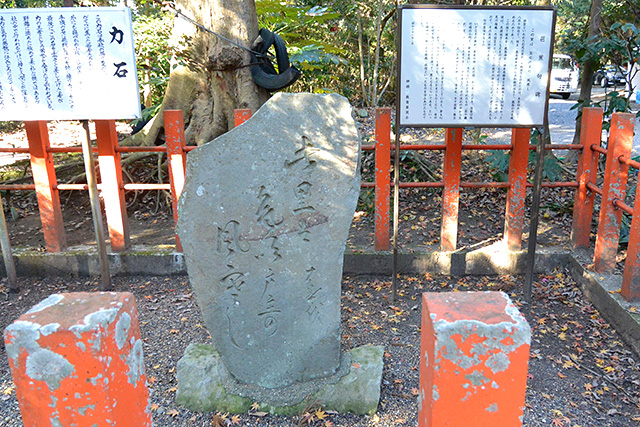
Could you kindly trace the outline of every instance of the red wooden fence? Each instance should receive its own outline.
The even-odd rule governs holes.
[[[640,298],[640,220],[632,208],[624,204],[629,166],[640,169],[640,163],[630,160],[634,121],[633,114],[613,114],[610,138],[606,149],[601,147],[602,109],[585,108],[583,112],[581,142],[577,145],[548,144],[545,149],[573,149],[582,151],[575,182],[546,182],[543,187],[576,187],[572,233],[571,237],[574,248],[589,247],[595,193],[602,197],[594,260],[597,272],[612,272],[615,265],[622,211],[633,215],[622,293],[625,298]],[[461,188],[508,188],[503,242],[509,250],[520,250],[524,220],[526,188],[530,185],[527,180],[528,152],[537,148],[529,142],[530,129],[513,129],[511,144],[475,145],[462,143],[462,129],[445,129],[445,144],[416,145],[400,145],[401,150],[444,150],[443,182],[400,183],[400,188],[443,188],[442,201],[441,250],[456,251],[459,195]],[[113,252],[126,251],[130,241],[124,195],[125,190],[171,190],[174,219],[177,220],[177,200],[184,185],[186,153],[195,147],[185,146],[182,111],[164,111],[166,145],[157,147],[122,147],[118,145],[114,120],[96,120],[97,149],[102,182],[99,186],[103,196]],[[47,250],[51,252],[62,251],[67,247],[59,200],[59,190],[86,190],[86,184],[57,184],[52,156],[53,152],[79,152],[80,147],[54,148],[49,146],[46,122],[25,122],[29,145],[29,149],[3,148],[0,152],[26,152],[30,154],[34,185],[0,185],[0,190],[36,190]],[[375,110],[375,145],[363,146],[362,150],[375,151],[375,183],[363,182],[362,187],[375,187],[375,250],[389,250],[391,122],[391,111],[388,107]],[[461,182],[461,160],[463,150],[511,150],[508,182]],[[151,184],[123,184],[120,157],[123,152],[167,152],[169,168],[169,183]],[[599,154],[607,155],[605,181],[602,188],[595,186]],[[235,126],[250,118],[251,110],[236,110]],[[181,250],[180,242],[176,235],[177,251]]]

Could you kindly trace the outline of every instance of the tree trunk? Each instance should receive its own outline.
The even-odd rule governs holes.
[[[250,53],[212,34],[177,16],[175,22],[172,38],[177,42],[188,40],[179,57],[174,57],[169,82],[161,108],[154,120],[147,125],[143,145],[153,145],[163,130],[163,110],[182,109],[185,120],[185,137],[188,145],[203,145],[234,127],[233,110],[237,108],[247,108],[256,111],[269,97],[269,93],[254,84],[249,66]],[[176,0],[176,9],[196,22],[213,31],[248,48],[258,35],[258,24],[254,0]]]
[[[591,99],[594,69],[594,60],[588,60],[583,65],[580,89],[579,100],[583,106],[589,106]],[[601,14],[602,10],[602,0],[592,0],[590,11],[590,19],[588,39],[599,34],[602,18]],[[577,116],[573,144],[578,144],[580,139],[581,127],[581,115]],[[573,163],[577,160],[578,152],[571,152],[565,159],[566,163]]]

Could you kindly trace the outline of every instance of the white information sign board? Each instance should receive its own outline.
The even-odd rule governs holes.
[[[132,119],[140,117],[140,106],[130,8],[56,8],[12,9],[0,10],[0,120]]]
[[[550,8],[515,8],[407,6],[400,9],[399,98],[399,125],[404,126],[458,127],[463,126],[505,127],[536,126],[542,125],[548,96],[547,92],[549,71],[552,54],[555,11]]]

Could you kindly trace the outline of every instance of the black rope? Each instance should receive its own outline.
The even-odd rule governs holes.
[[[268,54],[263,54],[246,47],[237,42],[230,39],[208,28],[192,19],[170,4],[164,3],[159,0],[152,0],[163,7],[167,7],[175,12],[175,16],[183,19],[200,29],[204,31],[214,35],[219,38],[235,46],[259,57],[267,58],[269,60],[274,60],[273,56]],[[249,64],[248,67],[255,64]]]

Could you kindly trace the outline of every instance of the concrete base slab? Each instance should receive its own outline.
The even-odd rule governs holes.
[[[526,260],[526,251],[507,251],[500,242],[486,247],[448,252],[407,252],[398,254],[398,273],[406,274],[469,275],[515,274],[524,272]],[[90,246],[76,246],[59,253],[50,253],[32,249],[14,248],[13,252],[18,276],[34,276],[38,277],[67,275],[80,277],[101,275],[97,248]],[[187,274],[186,265],[183,254],[175,251],[174,246],[134,246],[127,251],[118,253],[108,253],[109,267],[112,275],[164,275]],[[392,259],[391,252],[353,252],[344,254],[344,274],[392,275]],[[572,254],[557,248],[551,249],[539,249],[536,254],[535,272],[544,272],[569,262]],[[4,274],[4,265],[0,262],[0,274]]]
[[[566,247],[537,249],[534,272],[542,274],[558,267],[570,268],[573,277],[581,286],[586,296],[622,336],[625,341],[640,355],[640,300],[630,303],[623,300],[619,294],[622,277],[613,275],[597,275],[586,270],[584,266],[592,263],[592,252],[569,252]],[[526,251],[509,252],[504,250],[498,243],[476,249],[472,248],[453,252],[406,252],[398,255],[398,273],[403,274],[467,275],[522,274],[526,265]],[[46,253],[32,249],[14,249],[14,257],[18,276],[100,276],[99,260],[96,249],[92,247],[74,247],[59,253]],[[163,275],[186,274],[186,266],[183,255],[170,246],[142,246],[132,248],[124,253],[109,253],[111,275]],[[390,277],[392,273],[392,252],[354,251],[344,255],[344,274],[386,275]],[[0,262],[0,276],[5,275],[4,264]]]
[[[177,365],[177,374],[178,386],[176,400],[178,404],[183,405],[191,410],[204,412],[217,411],[232,413],[247,413],[256,402],[259,406],[259,411],[285,415],[299,415],[311,404],[317,404],[326,410],[367,415],[371,415],[376,412],[380,395],[380,387],[382,375],[384,347],[368,345],[356,348],[344,354],[343,359],[344,370],[330,378],[279,389],[268,389],[238,383],[227,371],[214,347],[206,344],[190,344]]]

